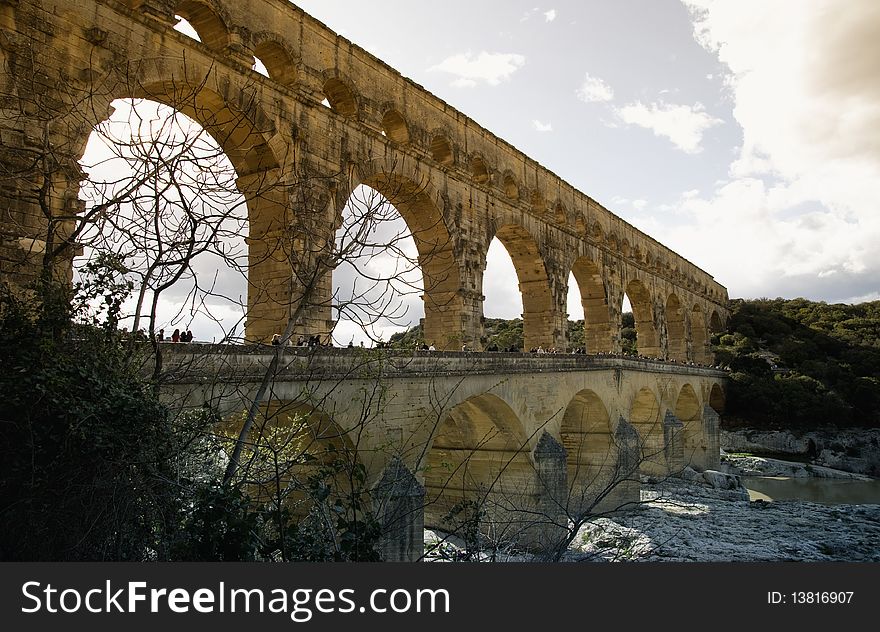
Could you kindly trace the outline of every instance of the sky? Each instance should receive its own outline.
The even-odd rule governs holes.
[[[486,127],[612,211],[713,275],[734,297],[798,297],[837,303],[880,299],[880,1],[873,0],[619,0],[563,0],[539,4],[517,0],[447,0],[442,5],[415,0],[301,0],[295,4]],[[488,316],[518,317],[522,306],[507,255],[497,243],[491,250],[484,286]],[[575,294],[569,302],[571,318],[580,317]],[[413,321],[420,315],[417,299],[413,304]]]

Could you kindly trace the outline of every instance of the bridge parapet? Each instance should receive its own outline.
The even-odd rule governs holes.
[[[616,370],[707,377],[724,379],[728,372],[715,367],[622,355],[544,354],[529,353],[406,351],[379,349],[341,349],[289,347],[281,350],[275,380],[282,381],[447,376],[529,374]],[[272,362],[276,349],[263,345],[182,345],[173,343],[163,345],[165,374],[169,381],[182,383],[207,378],[250,379],[261,378]]]

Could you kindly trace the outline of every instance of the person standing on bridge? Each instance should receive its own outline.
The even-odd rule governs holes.
[[[180,342],[180,330],[176,328],[172,334],[172,342],[176,343]]]

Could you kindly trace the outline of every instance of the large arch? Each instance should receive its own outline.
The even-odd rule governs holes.
[[[497,229],[495,236],[507,251],[516,270],[523,308],[523,343],[525,351],[538,346],[546,348],[553,346],[553,305],[550,289],[549,277],[538,244],[529,232],[519,224],[506,224]]]
[[[397,210],[409,229],[415,242],[424,285],[423,299],[425,315],[423,333],[425,341],[439,349],[460,349],[462,332],[462,299],[459,291],[461,287],[460,271],[452,240],[442,213],[430,194],[428,185],[420,180],[418,174],[407,174],[400,169],[380,167],[362,177],[359,183],[373,188],[388,200]]]
[[[609,352],[613,350],[613,334],[606,289],[601,273],[597,265],[587,257],[581,257],[573,264],[572,271],[580,291],[585,323],[585,339],[587,353],[598,353]]]
[[[296,282],[298,272],[293,269],[293,258],[279,231],[291,224],[292,214],[284,191],[275,185],[280,176],[282,159],[269,144],[275,129],[269,118],[244,94],[221,82],[228,96],[204,84],[193,86],[176,81],[159,81],[140,85],[126,96],[149,99],[169,106],[185,114],[203,126],[225,152],[238,175],[237,188],[245,196],[248,212],[248,273],[246,339],[256,341],[268,341],[273,334],[284,330],[289,315],[303,298],[303,285]],[[326,330],[326,323],[316,322],[306,326]],[[313,297],[306,300],[320,305],[325,297]]]
[[[667,332],[667,340],[668,358],[672,360],[681,361],[687,361],[687,342],[685,330],[685,315],[681,303],[675,294],[670,294],[666,302],[665,313]]]
[[[248,232],[247,318],[245,336],[251,340],[268,340],[274,332],[283,331],[289,313],[297,298],[297,289],[290,284],[294,275],[289,254],[280,245],[278,239],[266,239],[267,235],[276,234],[281,227],[289,224],[290,211],[286,196],[276,184],[280,178],[284,157],[272,119],[263,111],[247,90],[241,90],[216,68],[196,66],[179,59],[179,66],[140,65],[138,76],[114,83],[113,90],[101,95],[101,102],[106,103],[106,111],[112,111],[111,103],[118,99],[144,99],[164,105],[187,116],[204,128],[226,155],[236,172],[236,188],[244,196],[247,208]],[[101,120],[96,118],[90,128],[76,126],[84,132],[72,144],[81,157],[84,152],[90,135]],[[98,114],[102,109],[96,99],[91,111]],[[279,275],[279,269],[288,271]]]
[[[680,391],[675,403],[675,416],[682,424],[682,442],[684,461],[684,465],[692,465],[703,470],[706,466],[706,451],[708,447],[703,430],[702,417],[702,408],[696,392],[690,384],[685,384]]]
[[[665,475],[667,471],[664,452],[664,437],[661,419],[661,411],[659,402],[655,394],[649,388],[642,388],[635,394],[630,407],[630,422],[634,427],[639,435],[640,449],[640,457],[639,472],[648,475]]]
[[[708,356],[709,348],[708,331],[705,318],[702,310],[699,305],[694,305],[690,313],[691,347],[691,358],[694,362],[701,363],[705,363]]]
[[[457,530],[478,511],[486,520],[498,523],[509,522],[514,514],[531,509],[535,472],[530,456],[528,439],[516,414],[504,400],[495,395],[487,393],[470,397],[453,408],[444,416],[437,428],[425,460],[424,474],[425,486],[425,525],[447,530]]]
[[[639,355],[651,357],[661,357],[661,352],[658,335],[654,320],[653,305],[651,294],[643,283],[637,280],[630,280],[626,286],[626,293],[630,300],[632,306],[637,336],[636,344]]]
[[[601,398],[592,390],[586,389],[577,393],[566,408],[562,420],[560,435],[566,454],[569,512],[573,515],[592,509],[594,505],[610,495],[613,490],[608,488],[615,483],[618,461],[617,447],[613,439],[609,413]]]

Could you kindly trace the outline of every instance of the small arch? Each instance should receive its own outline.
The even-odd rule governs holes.
[[[717,310],[713,310],[710,317],[709,324],[709,331],[714,334],[715,333],[720,333],[724,331],[724,328],[722,320]]]
[[[433,159],[440,164],[446,165],[450,165],[453,163],[454,159],[452,146],[444,134],[437,134],[432,139],[430,147],[430,152]]]
[[[270,39],[263,39],[256,44],[254,51],[255,58],[261,62],[272,80],[287,86],[291,86],[295,83],[297,74],[295,65],[292,58],[283,45]]]
[[[487,183],[489,180],[489,171],[483,158],[479,156],[474,156],[471,160],[471,170],[474,181],[481,184]]]
[[[410,140],[410,136],[407,122],[401,113],[396,110],[392,109],[384,113],[381,124],[383,131],[388,139],[399,144],[407,144]]]
[[[502,189],[507,197],[513,200],[518,200],[520,196],[518,184],[511,173],[505,173],[502,182]]]
[[[229,31],[225,23],[220,17],[208,4],[194,0],[180,0],[176,5],[174,14],[186,20],[198,34],[199,40],[209,48],[216,51],[221,51],[229,45]]]
[[[665,312],[667,331],[667,340],[668,358],[673,360],[682,361],[687,361],[687,342],[685,332],[685,321],[684,312],[678,297],[674,294],[670,294],[666,302]]]
[[[613,232],[608,235],[606,240],[608,248],[613,252],[618,253],[619,244],[618,237],[616,233]]]
[[[344,116],[353,118],[357,116],[358,108],[356,99],[352,90],[344,81],[337,77],[331,77],[324,82],[323,91],[330,108]]]
[[[717,413],[720,415],[724,413],[726,402],[726,397],[722,388],[717,383],[712,385],[709,394],[708,402],[710,407]]]
[[[554,218],[556,222],[563,225],[567,225],[568,221],[567,216],[567,211],[565,207],[561,202],[557,202],[554,208]]]
[[[540,190],[536,189],[531,193],[531,204],[533,212],[540,217],[544,217],[547,209],[547,204]]]

